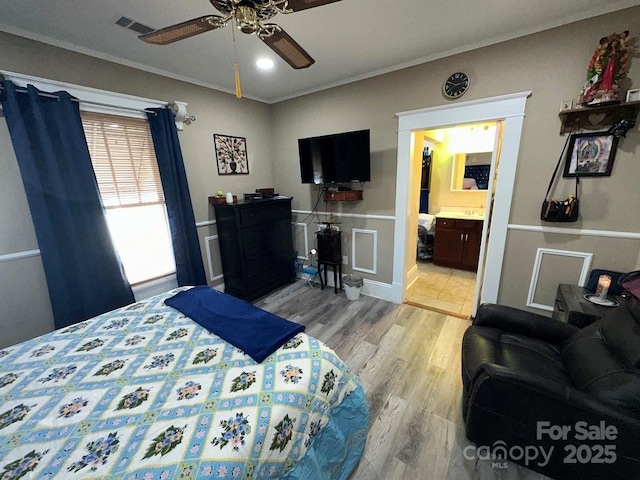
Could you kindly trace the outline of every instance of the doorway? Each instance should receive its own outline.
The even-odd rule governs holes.
[[[491,121],[414,132],[416,150],[422,149],[422,171],[420,176],[414,175],[421,183],[412,185],[413,190],[420,189],[420,203],[417,223],[414,227],[417,240],[416,264],[406,266],[410,271],[415,271],[407,285],[406,303],[467,319],[473,311],[482,226],[490,217],[489,212],[498,174],[503,122]],[[455,223],[457,227],[471,228],[464,237],[458,229],[451,230]],[[412,236],[407,243],[408,251],[412,246]],[[436,236],[436,224],[440,225]]]
[[[396,179],[396,206],[395,210],[393,291],[394,299],[399,303],[406,301],[406,286],[413,280],[412,276],[416,274],[417,268],[411,268],[415,263],[415,248],[409,248],[418,218],[419,200],[412,192],[412,186],[419,171],[414,161],[416,146],[416,132],[456,125],[479,122],[504,121],[500,183],[496,185],[489,221],[484,223],[482,235],[483,241],[480,250],[477,281],[475,285],[473,315],[479,302],[497,302],[504,247],[506,243],[507,230],[526,101],[531,91],[514,94],[407,112],[399,113],[397,172]],[[490,221],[491,229],[487,229]]]

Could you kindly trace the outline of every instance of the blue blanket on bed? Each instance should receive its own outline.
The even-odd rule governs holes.
[[[179,311],[200,325],[243,351],[257,362],[260,363],[298,333],[304,331],[304,326],[284,319],[256,307],[250,303],[212,289],[206,286],[197,286],[181,292],[165,300],[165,304]]]

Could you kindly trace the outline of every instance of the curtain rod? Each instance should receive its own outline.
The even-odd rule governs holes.
[[[81,100],[72,96],[71,100],[80,104],[92,105],[102,107],[114,108],[120,110],[126,110],[138,112],[155,113],[153,110],[147,109],[140,109],[109,104],[92,101]],[[52,93],[44,92],[38,90],[38,95],[48,98],[60,99],[59,96]],[[19,93],[28,93],[28,89],[22,87],[16,86],[16,91]],[[5,79],[4,75],[0,74],[0,81],[6,80]],[[0,85],[0,91],[4,90],[4,86]]]

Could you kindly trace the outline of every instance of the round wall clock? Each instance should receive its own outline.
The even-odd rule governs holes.
[[[450,99],[458,98],[464,94],[468,89],[470,82],[469,76],[462,72],[457,72],[450,75],[445,82],[443,86],[443,92],[446,97]]]

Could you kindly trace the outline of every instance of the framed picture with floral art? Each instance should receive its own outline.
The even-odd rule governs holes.
[[[585,133],[572,135],[569,143],[563,175],[565,177],[574,177],[577,175],[581,177],[594,176],[610,176],[611,174],[617,148],[618,138],[615,136],[605,131],[606,132]]]
[[[216,155],[218,174],[223,175],[249,174],[248,160],[246,142],[246,138],[242,137],[229,136],[225,135],[214,134],[214,143]]]

